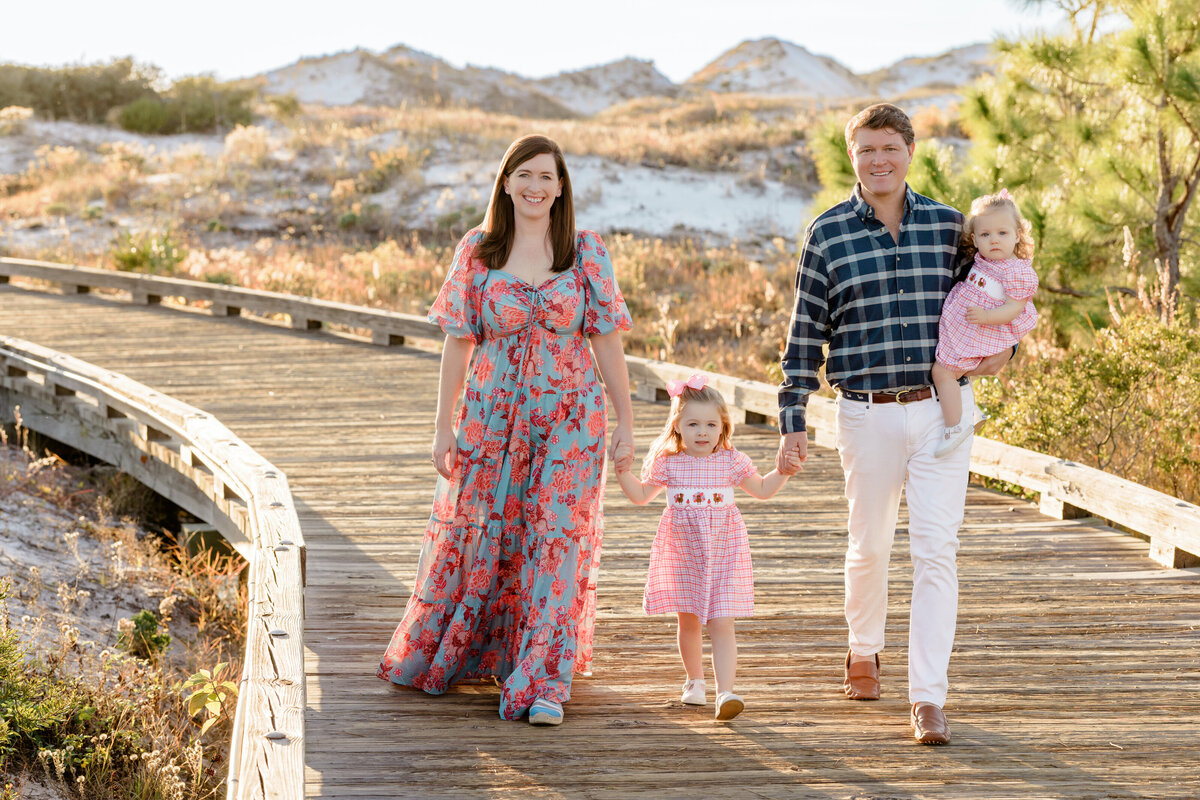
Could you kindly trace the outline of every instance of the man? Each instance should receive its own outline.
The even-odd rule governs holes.
[[[901,490],[907,484],[910,547],[914,568],[909,634],[909,699],[915,739],[924,744],[948,744],[951,734],[943,711],[948,687],[947,673],[957,615],[957,532],[963,517],[971,447],[960,447],[948,457],[937,460],[932,453],[943,432],[943,417],[930,383],[942,303],[953,283],[964,273],[958,253],[963,215],[910,190],[905,179],[915,148],[913,128],[904,112],[891,104],[877,104],[862,111],[845,126],[847,148],[858,182],[850,198],[822,214],[808,227],[798,268],[796,302],[782,364],[779,466],[789,451],[807,457],[805,410],[809,394],[818,388],[817,370],[825,363],[827,381],[838,391],[837,444],[846,478],[845,491],[849,504],[848,545],[845,562],[845,610],[850,636],[842,690],[853,701],[879,698],[879,653],[884,647],[888,563],[896,525]],[[974,374],[995,374],[1012,355],[1008,352],[986,360]],[[970,384],[962,385],[964,414],[974,409]]]

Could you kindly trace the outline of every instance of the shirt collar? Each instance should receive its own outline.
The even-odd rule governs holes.
[[[863,221],[875,219],[875,211],[862,196],[861,184],[856,182],[849,201],[854,211]],[[916,206],[916,194],[906,182],[905,187],[905,202],[904,217],[906,218]]]

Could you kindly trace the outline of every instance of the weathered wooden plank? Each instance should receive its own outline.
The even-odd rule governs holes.
[[[259,314],[287,314],[295,330],[319,330],[323,322],[370,330],[386,344],[406,336],[440,340],[444,336],[438,327],[419,317],[382,310],[285,294],[169,277],[61,265],[24,259],[0,258],[0,273],[7,277],[21,276],[60,284],[64,294],[86,294],[90,288],[114,289],[129,292],[133,304],[157,304],[166,296],[211,303],[215,316],[231,316],[231,309],[244,310]]]
[[[1049,495],[1078,508],[1084,508],[1100,516],[1136,531],[1149,533],[1151,541],[1150,556],[1167,567],[1183,567],[1200,566],[1200,517],[1200,507],[1095,469],[1069,461],[1057,461],[1045,467],[1050,479]]]
[[[1039,514],[1036,505],[972,488],[960,546],[960,625],[951,671],[952,748],[924,751],[908,742],[904,646],[911,578],[902,513],[892,565],[883,700],[876,704],[848,704],[837,693],[845,641],[841,588],[846,514],[836,453],[813,447],[806,470],[771,501],[741,503],[752,536],[758,604],[756,617],[739,622],[739,687],[750,705],[734,725],[716,725],[709,709],[683,709],[676,701],[681,674],[670,619],[644,617],[639,600],[658,510],[633,507],[611,484],[608,492],[595,677],[578,679],[565,726],[550,732],[496,719],[496,688],[467,687],[438,698],[392,688],[373,677],[374,665],[406,602],[433,487],[426,457],[435,400],[437,358],[405,348],[388,350],[241,321],[118,305],[85,295],[63,299],[0,288],[4,330],[73,352],[208,410],[286,472],[308,548],[305,631],[307,686],[305,733],[308,796],[318,797],[906,797],[1190,797],[1191,741],[1199,735],[1200,699],[1190,689],[1200,678],[1200,578],[1195,571],[1154,569],[1146,560],[1147,544],[1090,520],[1052,520]],[[773,457],[777,437],[769,428],[739,427],[738,445],[764,467]],[[663,420],[663,405],[636,404],[637,440],[643,448]],[[54,325],[53,313],[65,306],[82,327]],[[278,422],[295,417],[299,431]]]
[[[22,424],[114,464],[214,526],[251,561],[250,624],[231,749],[229,798],[300,798],[303,794],[303,755],[305,694],[303,642],[303,540],[285,477],[210,416],[127,378],[43,347],[9,337],[0,337],[0,411],[14,420],[19,406]]]

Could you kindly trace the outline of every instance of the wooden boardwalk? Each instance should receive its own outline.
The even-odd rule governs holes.
[[[805,472],[768,503],[742,496],[756,567],[758,616],[740,623],[740,688],[748,709],[731,724],[715,724],[710,710],[679,705],[680,671],[671,621],[640,612],[641,586],[658,508],[634,508],[610,481],[594,677],[577,679],[564,726],[545,730],[497,719],[497,689],[471,686],[438,698],[390,687],[373,674],[407,597],[434,484],[428,459],[438,356],[410,348],[388,348],[242,320],[116,303],[92,296],[53,296],[0,285],[0,334],[22,337],[121,373],[212,413],[288,475],[308,546],[306,604],[307,792],[310,797],[347,798],[1195,798],[1200,791],[1200,570],[1166,570],[1149,561],[1145,543],[1088,520],[1052,521],[1027,503],[980,489],[970,491],[960,554],[960,613],[947,710],[955,740],[949,748],[918,747],[910,741],[907,724],[905,645],[910,584],[906,538],[897,536],[881,702],[850,703],[838,691],[845,648],[841,569],[846,511],[836,453],[815,447]],[[765,467],[778,439],[768,427],[744,427],[736,434],[737,445]],[[639,444],[643,449],[663,419],[665,407],[636,402]]]

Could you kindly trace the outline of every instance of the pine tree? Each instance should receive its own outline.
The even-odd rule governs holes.
[[[1193,0],[1057,0],[1072,25],[1069,34],[999,43],[1003,72],[969,92],[963,111],[964,123],[976,144],[974,154],[976,179],[987,185],[1010,188],[1033,224],[1042,267],[1059,290],[1069,293],[1107,283],[1118,275],[1124,226],[1139,236],[1139,246],[1156,256],[1168,298],[1197,263],[1197,221],[1188,222],[1188,213],[1200,183],[1200,21]],[[1108,33],[1100,22],[1107,16],[1116,23]]]

